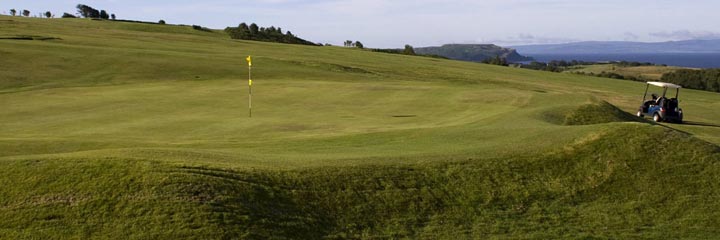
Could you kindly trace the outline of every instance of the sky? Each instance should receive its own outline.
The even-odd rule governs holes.
[[[653,42],[698,39],[720,39],[720,1],[716,0],[479,0],[442,1],[438,0],[244,0],[209,0],[201,1],[179,0],[47,0],[43,1],[25,0],[0,0],[0,13],[7,14],[11,8],[29,10],[34,14],[51,10],[58,18],[64,12],[76,14],[75,6],[80,3],[116,14],[119,19],[151,21],[165,20],[169,24],[181,24],[196,25],[218,29],[237,25],[242,22],[254,22],[261,26],[274,26],[279,27],[309,41],[339,45],[346,40],[361,41],[366,47],[381,48],[402,48],[406,43],[417,47],[442,45],[448,43],[492,43],[504,46],[574,42],[581,41],[634,41]]]

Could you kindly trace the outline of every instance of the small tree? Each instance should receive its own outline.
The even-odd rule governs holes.
[[[711,88],[709,89],[708,90],[716,92],[720,92],[720,79],[715,79],[715,80],[712,84]],[[720,75],[717,76],[720,77]]]
[[[406,43],[404,50],[403,49],[403,54],[408,55],[416,55],[416,54],[413,47],[411,45],[407,44]]]
[[[12,16],[16,16],[17,12],[15,9],[10,9],[10,12]]]
[[[167,23],[163,20],[159,20],[159,22],[158,23],[163,25]]]
[[[253,23],[249,26],[250,32],[250,34],[253,35],[257,35],[259,32],[259,28],[257,24]]]
[[[242,29],[240,30],[250,31],[249,28],[249,26],[244,22],[240,24],[239,24],[238,28]]]
[[[358,48],[363,49],[364,47],[364,46],[360,41],[356,41],[354,44],[356,48]]]
[[[83,17],[86,18],[100,18],[101,16],[100,11],[89,6],[83,4],[79,4],[75,7],[78,9],[78,14]]]
[[[45,12],[44,16],[47,18],[51,18],[52,17],[52,13],[50,11],[46,11],[48,12]]]
[[[203,31],[207,31],[207,32],[211,31],[210,29],[202,27],[203,26],[197,25],[192,25],[192,28],[196,30]]]
[[[86,18],[90,17],[90,7],[86,5],[82,4],[78,4],[76,7],[79,15],[82,17]]]
[[[28,10],[23,10],[22,15],[26,17],[29,17],[31,12]]]
[[[99,16],[102,19],[107,19],[105,20],[109,19],[109,15],[108,14],[105,10],[101,10]]]
[[[115,14],[111,14],[110,16],[112,20],[116,20],[116,18]]]
[[[76,18],[76,16],[68,13],[66,11],[64,14],[63,12],[62,18]]]

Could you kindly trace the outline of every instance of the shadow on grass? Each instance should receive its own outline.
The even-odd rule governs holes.
[[[319,239],[328,233],[327,227],[330,223],[325,216],[318,215],[317,210],[305,203],[295,199],[293,193],[303,189],[283,188],[282,176],[252,172],[242,172],[204,167],[192,167],[184,166],[174,170],[169,182],[164,186],[164,190],[175,194],[178,199],[201,205],[212,212],[209,218],[210,222],[223,229],[222,238],[231,239],[245,238],[256,239],[282,238],[287,239]]]
[[[698,122],[690,121],[684,121],[683,124],[687,125],[696,126],[713,127],[715,127],[720,128],[720,125],[711,123]]]
[[[694,134],[693,133],[682,130],[675,127],[675,125],[688,125],[695,126],[716,127],[720,127],[720,125],[715,124],[705,123],[699,122],[685,121],[681,124],[676,123],[672,123],[660,124],[653,121],[646,120],[648,123],[654,125],[663,127],[670,130],[682,133],[688,136],[694,136]],[[715,150],[720,152],[720,145],[698,138],[694,138],[698,141],[704,142],[711,145],[717,146],[719,148]]]
[[[19,35],[15,36],[0,36],[0,40],[42,40],[40,41],[49,40],[62,40],[61,38],[45,36],[25,35]]]

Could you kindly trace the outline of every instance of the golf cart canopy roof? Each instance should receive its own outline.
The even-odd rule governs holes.
[[[675,84],[662,82],[647,82],[647,84],[648,84],[660,87],[667,88],[671,88],[678,89],[683,87]]]

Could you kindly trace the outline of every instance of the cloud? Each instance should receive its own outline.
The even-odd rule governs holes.
[[[665,40],[701,40],[720,39],[720,32],[702,31],[678,30],[677,31],[667,32],[666,31],[660,32],[648,33],[652,37],[661,38]]]

